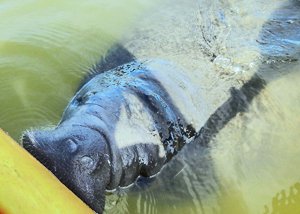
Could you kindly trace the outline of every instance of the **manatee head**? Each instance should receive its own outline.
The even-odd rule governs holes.
[[[102,133],[95,129],[84,126],[71,124],[61,124],[54,129],[50,130],[37,130],[27,131],[23,134],[22,141],[23,147],[27,150],[51,171],[71,190],[97,212],[102,212],[104,205],[104,192],[110,180],[110,154],[107,141],[105,137]]]

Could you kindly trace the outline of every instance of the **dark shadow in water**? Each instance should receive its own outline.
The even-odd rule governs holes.
[[[246,112],[253,100],[267,85],[271,81],[289,73],[290,68],[297,64],[300,58],[300,1],[293,0],[285,2],[282,7],[275,11],[267,22],[264,24],[257,41],[260,47],[261,53],[262,63],[257,72],[239,89],[232,88],[230,92],[231,96],[211,115],[203,127],[197,134],[194,141],[184,147],[181,152],[168,163],[155,178],[151,179],[140,178],[134,186],[128,190],[127,204],[127,208],[130,213],[146,212],[151,213],[171,213],[178,212],[184,204],[188,204],[186,211],[197,213],[209,211],[214,212],[218,211],[216,207],[210,207],[204,204],[203,200],[213,200],[217,201],[220,196],[222,188],[216,177],[213,166],[210,153],[210,143],[215,137],[237,114]],[[241,199],[236,203],[240,203],[240,213],[245,213],[246,209]]]

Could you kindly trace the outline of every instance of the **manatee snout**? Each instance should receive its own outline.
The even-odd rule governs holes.
[[[64,184],[95,210],[103,210],[104,202],[104,192],[110,181],[110,163],[111,163],[108,145],[104,136],[96,130],[85,126],[62,124],[54,129],[44,130],[34,130],[24,132],[22,139],[23,147],[28,151],[59,178]]]
[[[45,166],[51,171],[54,173],[55,171],[54,163],[52,162],[55,158],[49,158],[55,154],[52,154],[51,150],[55,150],[51,149],[50,144],[44,143],[48,141],[43,136],[50,135],[45,133],[47,132],[45,131],[27,131],[23,134],[22,139],[22,144],[24,148],[28,151]]]

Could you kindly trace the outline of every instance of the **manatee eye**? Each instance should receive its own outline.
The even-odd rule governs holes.
[[[73,153],[74,152],[77,150],[78,146],[78,145],[76,141],[72,139],[68,139],[66,142],[69,152]]]
[[[82,158],[81,156],[80,162],[82,165],[84,167],[88,169],[92,168],[94,164],[94,160],[91,158],[87,156],[83,156]]]

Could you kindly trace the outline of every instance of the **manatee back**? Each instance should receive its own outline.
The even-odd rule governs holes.
[[[77,90],[77,91],[81,89],[81,87],[94,77],[99,74],[104,73],[102,72],[108,71],[117,67],[135,60],[135,56],[131,53],[119,43],[116,43],[109,49],[105,55],[101,57],[97,64],[93,65],[89,70],[88,73],[81,82]]]

